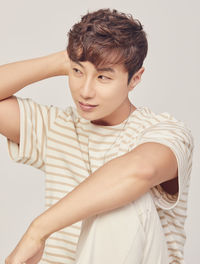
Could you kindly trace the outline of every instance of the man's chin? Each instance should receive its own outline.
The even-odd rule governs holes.
[[[85,119],[91,121],[95,120],[97,118],[93,115],[95,114],[91,112],[87,112],[80,110],[82,109],[77,108],[77,110],[80,116]]]
[[[96,115],[98,114],[93,112],[95,111],[85,111],[81,110],[78,106],[77,109],[77,110],[80,116],[85,119],[89,121],[91,121],[91,123],[98,125],[106,126],[110,124],[102,119],[104,119],[104,117],[100,116]]]

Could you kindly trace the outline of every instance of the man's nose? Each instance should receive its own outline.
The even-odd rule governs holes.
[[[95,95],[94,82],[90,79],[86,79],[84,83],[82,85],[80,92],[80,96],[85,99],[93,98]]]

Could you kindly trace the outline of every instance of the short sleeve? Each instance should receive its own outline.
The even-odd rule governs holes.
[[[179,121],[174,118],[172,118],[168,120],[168,119],[160,121],[146,129],[142,132],[138,139],[137,145],[148,142],[155,142],[163,144],[171,149],[175,156],[177,160],[178,170],[178,185],[179,190],[177,195],[170,195],[164,191],[160,185],[155,187],[151,190],[155,202],[157,206],[164,210],[168,210],[174,208],[178,202],[182,194],[186,188],[188,186],[192,167],[193,145],[193,137],[190,130],[186,126],[183,122]]]
[[[50,107],[44,105],[38,104],[29,98],[21,98],[17,97],[18,102],[20,110],[20,143],[16,144],[9,139],[7,139],[9,155],[11,159],[17,162],[29,165],[39,169],[44,170],[45,164],[46,141],[48,128],[49,111]]]

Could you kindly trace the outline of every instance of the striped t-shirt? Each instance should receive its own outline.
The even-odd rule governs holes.
[[[176,119],[168,113],[164,112],[159,114],[153,112],[148,107],[142,106],[138,107],[129,117],[129,118],[118,125],[110,126],[101,126],[92,124],[91,122],[81,117],[73,107],[68,107],[64,110],[55,106],[49,106],[38,104],[29,98],[24,99],[17,97],[20,109],[20,145],[16,144],[8,139],[8,144],[9,154],[12,159],[17,162],[29,165],[44,171],[46,178],[46,192],[45,196],[46,206],[46,210],[48,208],[70,192],[93,172],[100,167],[106,162],[116,157],[123,155],[144,142],[157,142],[168,146],[176,156],[178,165],[178,175],[179,191],[177,195],[169,195],[159,186],[152,189],[151,192],[157,208],[166,239],[170,258],[170,264],[184,264],[184,257],[183,253],[185,240],[184,226],[186,215],[189,183],[192,166],[193,138],[190,131],[183,122]],[[70,226],[52,234],[47,241],[43,258],[39,263],[44,264],[54,263],[59,264],[71,264],[75,263],[76,249],[80,233],[82,220]],[[127,122],[125,126],[123,122]]]

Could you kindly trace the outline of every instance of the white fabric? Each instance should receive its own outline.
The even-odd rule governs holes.
[[[138,200],[120,208],[89,218],[83,221],[82,228],[77,249],[76,264],[137,264],[169,264],[166,242],[160,220],[151,196],[148,192]]]

